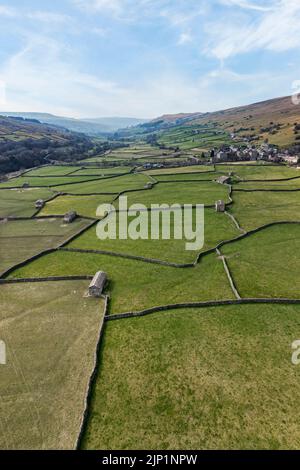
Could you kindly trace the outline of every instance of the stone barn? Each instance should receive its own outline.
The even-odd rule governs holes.
[[[231,179],[230,176],[223,176],[219,177],[216,181],[221,184],[229,184],[231,183]]]
[[[44,207],[45,203],[44,200],[40,199],[35,202],[35,207],[36,209],[40,209]]]
[[[107,280],[107,276],[105,272],[101,271],[98,271],[95,275],[89,286],[89,295],[95,297],[99,297],[101,296]]]
[[[64,215],[64,222],[67,223],[71,223],[76,219],[77,215],[78,214],[74,211],[70,211]]]
[[[152,182],[148,182],[144,187],[144,189],[152,189],[153,185],[153,183]]]
[[[226,207],[225,202],[222,200],[218,200],[217,202],[216,200],[215,206],[216,212],[224,212]]]

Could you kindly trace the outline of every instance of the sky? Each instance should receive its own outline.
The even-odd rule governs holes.
[[[300,0],[33,0],[0,0],[0,111],[43,112],[79,118],[117,116],[152,118],[168,113],[213,111],[291,94],[293,82],[300,80]]]

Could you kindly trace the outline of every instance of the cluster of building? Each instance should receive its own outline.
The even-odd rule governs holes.
[[[262,160],[276,163],[285,162],[292,165],[297,164],[299,160],[299,155],[291,155],[288,150],[282,152],[274,146],[264,143],[259,147],[249,144],[245,147],[233,146],[235,145],[227,146],[223,146],[220,150],[216,151],[213,150],[211,158],[212,163],[226,162],[233,161],[253,161]]]

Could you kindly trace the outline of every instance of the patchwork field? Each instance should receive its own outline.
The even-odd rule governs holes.
[[[62,282],[31,283],[8,285],[0,285],[1,314],[0,312],[1,338],[6,344],[7,365],[1,365],[0,384],[1,408],[0,449],[75,449],[85,405],[86,391],[94,365],[95,349],[103,319],[104,301],[83,297],[87,287],[87,281],[64,281]]]
[[[109,279],[104,291],[109,301],[97,372],[93,382],[92,399],[84,425],[85,433],[80,445],[83,449],[246,449],[295,449],[300,447],[298,400],[299,369],[291,364],[291,344],[298,336],[300,325],[300,261],[300,191],[300,179],[286,180],[300,174],[299,170],[277,165],[249,164],[208,166],[200,165],[137,172],[127,161],[134,159],[137,164],[155,159],[167,158],[174,150],[164,150],[148,145],[134,144],[99,157],[97,162],[121,160],[118,167],[51,166],[40,168],[9,182],[41,183],[42,188],[0,190],[0,217],[23,216],[24,220],[0,222],[0,272],[15,267],[6,277],[11,281],[35,277],[65,276],[69,280],[51,282],[0,284],[1,316],[1,336],[8,344],[8,377],[0,376],[1,408],[0,425],[0,448],[74,448],[78,436],[88,383],[92,370],[98,335],[103,316],[103,300],[85,297],[90,280],[76,281],[71,276],[92,276],[98,271],[104,271]],[[204,233],[204,245],[195,251],[186,250],[187,238],[165,240],[125,239],[98,239],[95,224],[65,246],[18,267],[18,263],[45,249],[56,247],[90,223],[85,217],[96,218],[96,209],[100,204],[113,202],[117,209],[122,194],[128,196],[128,204],[143,204],[148,208],[153,204],[205,204]],[[166,139],[177,139],[182,148],[200,148],[198,140],[209,146],[228,138],[228,132],[216,133],[215,124],[204,125],[201,135],[195,135],[193,127],[186,133],[173,130]],[[191,308],[163,311],[135,319],[132,315],[149,308],[178,305]],[[57,192],[62,193],[47,203],[38,215],[54,216],[46,219],[35,217],[35,201],[52,197]],[[74,210],[83,217],[66,226],[58,216]],[[216,183],[214,179],[233,171],[231,202],[229,186]],[[196,308],[191,302],[231,301],[232,305],[204,306]],[[267,298],[272,303],[251,305],[242,303],[245,298]],[[214,203],[221,199],[227,203],[226,213],[216,213]],[[248,234],[246,232],[274,222],[273,226]],[[170,232],[180,224],[171,216]],[[141,228],[133,216],[128,216],[128,223]],[[275,298],[285,299],[285,305],[275,303]],[[219,253],[214,247],[226,240]],[[108,316],[128,313],[113,320]],[[154,215],[149,209],[140,216]],[[151,189],[146,189],[147,183],[156,182]],[[45,187],[54,181],[56,185],[50,189]],[[106,227],[107,218],[99,224]],[[144,233],[152,231],[150,224]],[[257,189],[262,191],[239,191]]]
[[[100,270],[107,272],[110,281],[108,291],[111,297],[110,308],[110,313],[119,313],[125,311],[135,311],[160,305],[179,302],[208,300],[212,298],[221,299],[231,299],[233,296],[223,268],[222,262],[213,254],[206,256],[195,268],[177,268],[164,266],[106,255],[78,253],[62,251],[47,255],[13,272],[9,277],[12,278],[56,276],[61,275],[91,275]]]
[[[225,239],[230,239],[240,235],[232,221],[225,214],[217,213],[211,209],[205,209],[204,218],[204,246],[196,251],[189,251],[185,249],[186,239],[176,240],[171,236],[169,240],[152,240],[150,222],[148,228],[149,240],[140,239],[136,240],[126,239],[128,240],[112,239],[100,240],[97,235],[97,227],[93,227],[68,245],[71,248],[102,250],[109,251],[155,259],[178,263],[192,263],[196,258],[198,253],[214,247],[221,241]],[[169,214],[171,222],[170,233],[174,233],[174,229],[175,219],[173,215]],[[193,226],[189,226],[188,228],[195,231],[195,212],[194,210],[193,221]],[[128,217],[128,223],[127,228],[133,220],[133,217]],[[162,229],[161,216],[160,218],[160,233]],[[117,226],[117,234],[119,231],[119,223]],[[107,223],[104,219],[103,224]]]
[[[146,190],[137,192],[127,193],[128,199],[128,206],[136,203],[143,204],[147,207],[149,207],[153,204],[194,204],[214,205],[217,200],[222,199],[226,202],[229,202],[229,190],[227,186],[212,182],[201,181],[203,182],[191,182],[179,188],[177,183],[160,183],[156,185],[150,190]],[[118,206],[118,200],[114,205]]]

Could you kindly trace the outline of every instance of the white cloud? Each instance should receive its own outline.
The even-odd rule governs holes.
[[[191,34],[187,32],[184,32],[180,34],[177,45],[184,45],[192,42],[192,38]]]
[[[264,49],[279,52],[286,51],[293,48],[300,47],[300,2],[297,0],[282,0],[275,2],[273,10],[261,12],[259,18],[253,20],[252,17],[245,21],[245,17],[241,18],[228,16],[219,21],[207,25],[207,32],[210,38],[205,51],[221,60],[223,60],[231,56],[259,49]]]
[[[0,5],[0,16],[12,17],[16,16],[17,13],[15,9],[8,6],[2,5]]]
[[[62,14],[55,13],[46,11],[36,11],[32,12],[26,14],[27,18],[32,19],[38,21],[50,23],[64,23],[68,21],[70,21],[71,18],[69,16]]]
[[[123,6],[122,3],[124,4],[125,3],[120,0],[74,0],[74,4],[80,8],[81,8],[89,12],[97,11],[100,12],[109,12],[115,15],[119,15],[123,10]]]
[[[269,11],[273,9],[274,7],[274,0],[269,1],[269,2],[262,5],[261,2],[258,3],[245,0],[220,0],[220,3],[227,6],[231,6],[235,7],[237,6],[241,8],[252,10],[261,11]]]

